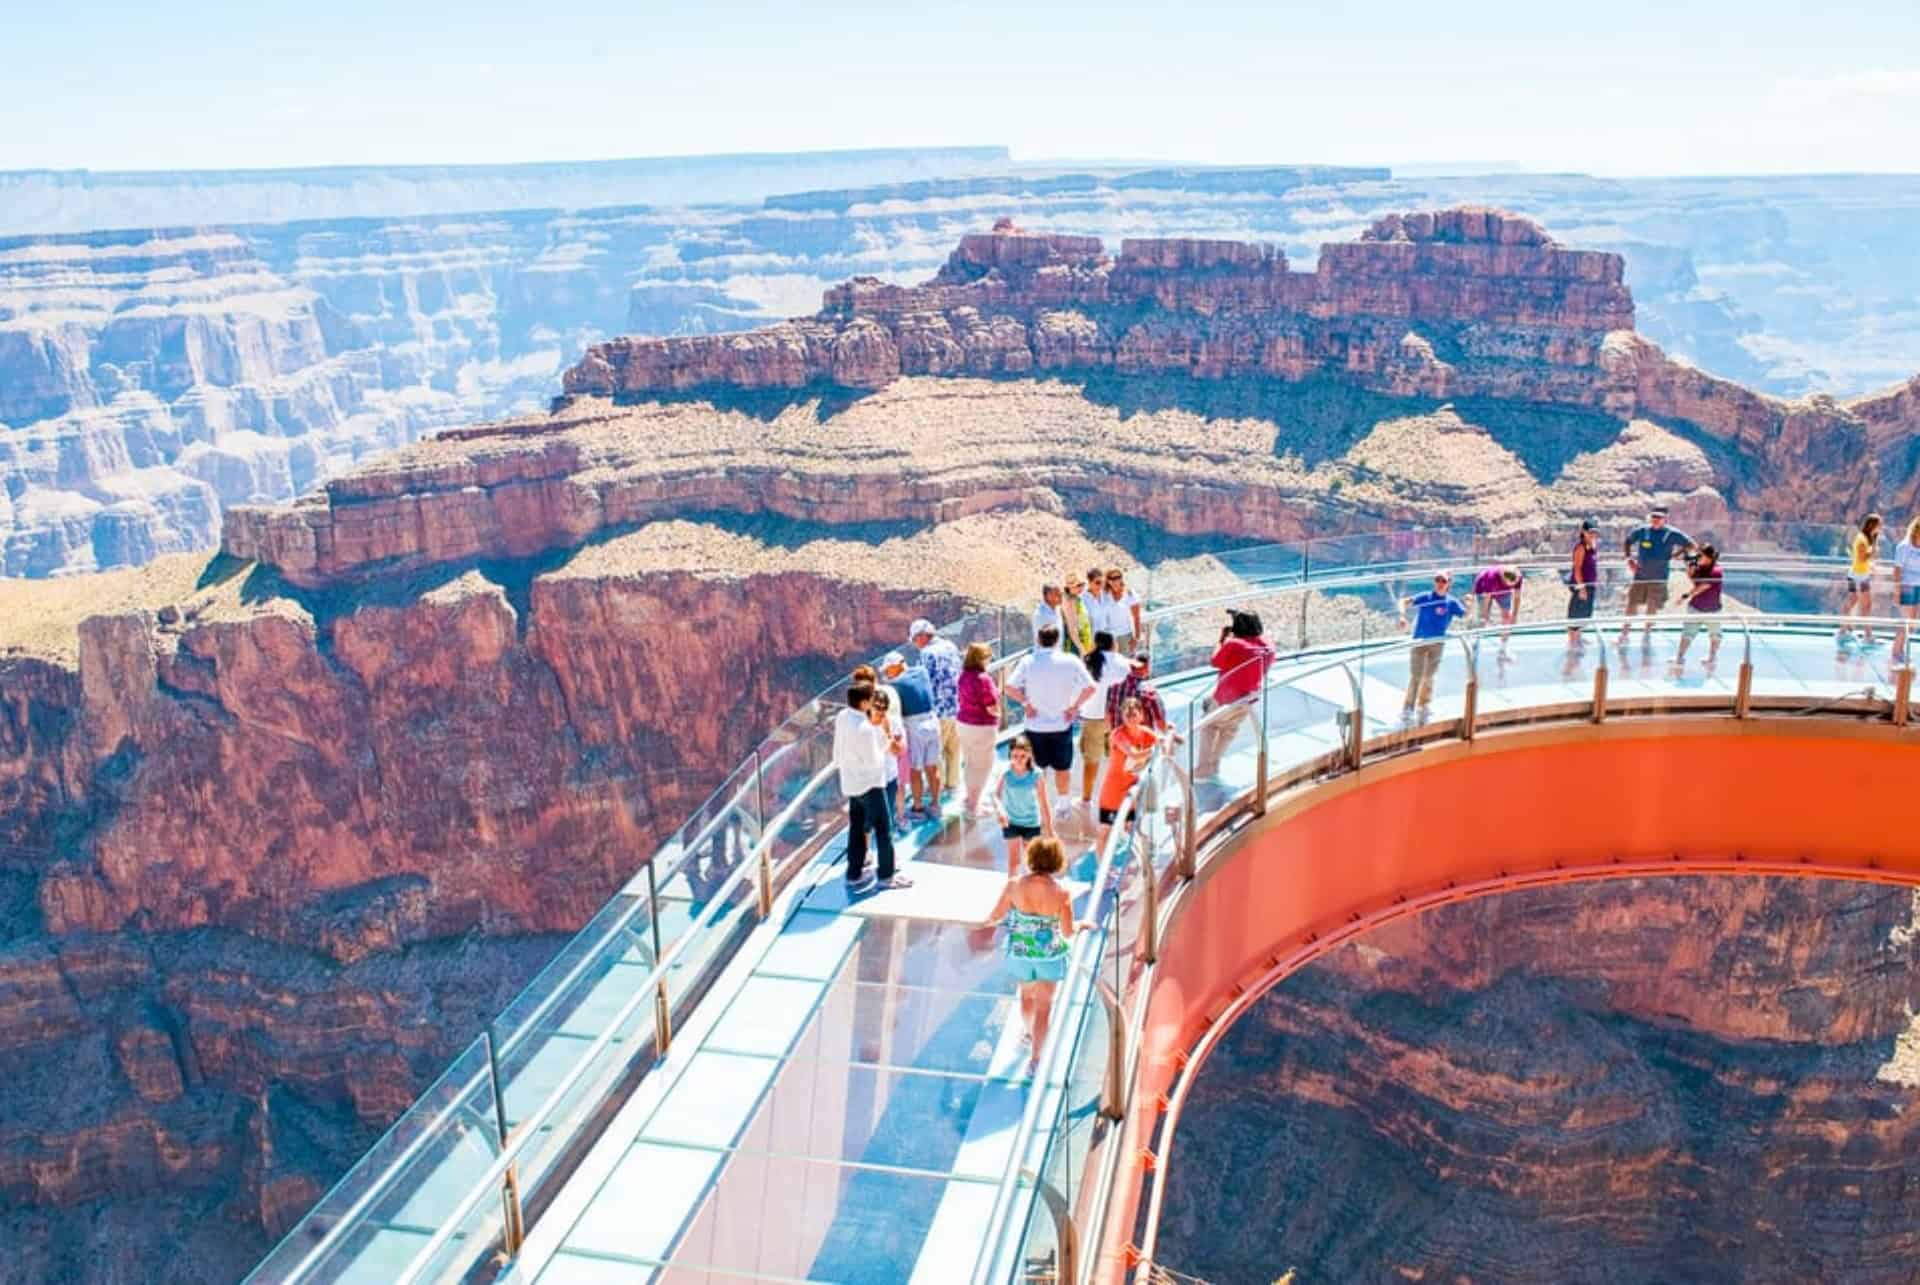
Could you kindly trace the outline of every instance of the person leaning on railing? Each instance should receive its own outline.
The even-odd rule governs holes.
[[[1251,611],[1229,610],[1229,623],[1222,628],[1219,642],[1209,662],[1218,675],[1211,699],[1214,710],[1228,710],[1213,717],[1202,729],[1195,772],[1201,777],[1216,775],[1224,750],[1251,714],[1254,701],[1276,654],[1271,645],[1264,639],[1261,618]]]

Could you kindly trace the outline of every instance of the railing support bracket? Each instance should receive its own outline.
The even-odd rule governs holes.
[[[1123,1120],[1125,1113],[1125,1074],[1126,1052],[1131,1040],[1124,1012],[1116,993],[1106,981],[1097,982],[1097,992],[1106,1014],[1108,1023],[1108,1055],[1099,1111],[1104,1118],[1116,1122]]]

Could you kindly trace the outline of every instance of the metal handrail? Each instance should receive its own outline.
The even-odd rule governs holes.
[[[412,1282],[422,1268],[431,1263],[465,1219],[485,1199],[490,1198],[529,1140],[535,1137],[599,1055],[642,1004],[650,1001],[689,941],[756,868],[760,852],[827,780],[837,777],[837,768],[830,766],[816,773],[796,798],[766,830],[749,860],[742,861],[687,929],[670,944],[647,977],[539,1106],[518,1128],[509,1146],[502,1150],[479,1181],[473,1185],[397,1279],[401,1283]]]
[[[1434,558],[1393,564],[1385,576],[1377,569],[1358,569],[1348,573],[1301,577],[1296,573],[1255,581],[1247,581],[1208,597],[1180,600],[1143,613],[1143,622],[1225,607],[1252,597],[1262,597],[1294,590],[1324,590],[1375,586],[1386,580],[1409,580],[1440,571],[1457,571],[1474,561],[1469,558]],[[1716,564],[1726,572],[1759,573],[1774,571],[1785,573],[1812,573],[1833,568],[1835,560],[1810,557],[1749,557],[1723,553]],[[1544,587],[1551,589],[1559,572],[1568,566],[1567,558],[1542,556],[1508,560],[1502,562],[1526,573],[1542,573]]]
[[[497,1053],[502,1056],[517,1048],[531,1034],[540,1018],[545,1016],[611,942],[628,929],[638,917],[643,903],[638,902],[612,923],[607,930],[528,1015],[500,1043]],[[373,1183],[352,1203],[288,1273],[288,1279],[296,1281],[317,1264],[352,1230],[358,1217],[384,1192],[378,1183]],[[392,1172],[405,1166],[435,1137],[448,1119],[490,1073],[475,1072],[452,1097],[448,1105],[417,1135],[383,1171]],[[722,821],[727,820],[751,785],[745,783],[733,793],[732,799],[691,839],[682,842],[680,857],[665,873],[662,883],[678,874],[691,852],[710,838]],[[795,747],[797,742],[782,747],[766,761],[771,763]],[[758,749],[741,766],[759,759]],[[755,771],[755,776],[768,765],[764,762]],[[491,1035],[491,1022],[482,1034]],[[643,904],[651,910],[651,896]]]
[[[1750,666],[1752,636],[1755,624],[1782,633],[1798,633],[1810,628],[1896,627],[1913,624],[1900,617],[1841,616],[1822,613],[1746,613],[1739,616],[1745,650],[1743,668]],[[1156,1155],[1145,1225],[1146,1239],[1141,1251],[1144,1262],[1151,1264],[1163,1207],[1164,1178],[1170,1151],[1193,1072],[1184,1073],[1165,1105],[1160,1134],[1168,1142]],[[1251,991],[1238,997],[1210,1023],[1195,1051],[1191,1051],[1183,1065],[1193,1068],[1233,1024],[1233,1019],[1257,998]],[[1470,675],[1477,676],[1477,645],[1487,634],[1515,632],[1538,635],[1558,632],[1566,627],[1563,621],[1495,625],[1454,635],[1473,644],[1468,649]],[[1911,658],[1896,671],[1895,722],[1899,722],[1898,689],[1912,686],[1914,667]],[[1583,623],[1589,627],[1608,627],[1648,621],[1647,615],[1594,618]],[[1687,613],[1654,615],[1651,620],[1666,633],[1687,622]],[[1135,1031],[1128,1059],[1138,1061],[1139,1037]],[[1301,673],[1281,680],[1280,686],[1310,675]],[[1402,639],[1397,646],[1411,646],[1411,639]],[[1601,663],[1604,667],[1605,645],[1602,641]]]
[[[1309,570],[1289,579],[1243,583],[1230,593],[1176,603],[1143,613],[1143,624],[1173,620],[1223,605],[1292,589],[1318,591],[1377,586],[1384,581],[1379,567],[1370,572],[1356,571],[1352,574],[1313,576]],[[690,839],[681,841],[680,859],[667,872],[668,879],[680,870],[689,854],[734,816],[748,791],[760,788],[760,775],[775,762],[799,748],[803,741],[795,740],[764,754],[758,748],[746,763],[761,759],[759,770],[733,794],[732,798]],[[723,903],[752,872],[778,826],[768,827],[762,817],[763,830],[749,859],[741,862],[704,911],[661,957],[648,981],[656,986],[668,965],[678,960],[680,947],[693,938],[695,929],[708,921],[712,910]],[[533,1031],[540,1016],[549,1011],[603,947],[638,918],[640,906],[636,902],[582,958],[561,985],[551,989],[525,1021],[503,1040],[504,1048],[514,1049]],[[292,1275],[297,1280],[351,1230],[370,1202],[379,1196],[383,1189],[376,1183],[359,1197],[296,1266]],[[1833,560],[1780,557],[1749,559],[1730,554],[1721,563],[1729,572],[1763,572],[1770,569],[1795,574],[1816,567],[1832,567]],[[454,1104],[446,1108],[385,1171],[389,1173],[409,1162],[420,1146],[437,1134],[438,1129],[477,1083],[477,1076],[454,1096]],[[1457,568],[1474,557],[1450,557],[1392,563],[1389,579],[1410,579],[1429,570]],[[1371,651],[1378,645],[1393,650],[1393,641],[1363,639],[1297,651],[1291,658],[1336,651],[1351,655],[1358,647]],[[1843,623],[1840,617],[1809,615],[1796,617],[1762,612],[1785,627],[1820,624],[1830,627]],[[1896,618],[1846,617],[1846,625],[1899,628],[1903,622]],[[1002,675],[1031,653],[1032,648],[1022,648],[995,660],[994,671]],[[575,1083],[571,1076],[550,1094],[537,1113],[544,1120],[552,1107]],[[811,798],[824,773],[816,775],[781,816],[789,817],[795,807]],[[1558,571],[1562,562],[1542,560],[1512,562],[1526,570]],[[1729,612],[1739,623],[1750,656],[1753,615]],[[1499,625],[1500,630],[1528,633],[1540,628],[1562,629],[1564,625],[1556,620],[1549,625]],[[1597,619],[1585,622],[1590,629],[1621,622]],[[1357,681],[1348,667],[1348,681],[1354,685],[1356,711],[1360,700]],[[597,1046],[581,1059],[578,1071],[598,1052]],[[1296,681],[1320,670],[1290,675],[1287,681]],[[1191,784],[1187,784],[1189,825],[1191,829]],[[1319,668],[1346,667],[1343,660]],[[631,1010],[624,1010],[617,1021],[631,1017]],[[487,1194],[489,1185],[484,1184],[476,1191]],[[1275,682],[1270,673],[1262,688]],[[1664,618],[1655,615],[1652,619],[1657,624]],[[1634,617],[1645,623],[1649,617]],[[1194,726],[1204,726],[1207,718]]]
[[[1002,1238],[991,1234],[1011,1213],[1023,1166],[1022,1158],[1039,1127],[1039,1115],[1050,1099],[1043,1086],[1050,1084],[1069,1043],[1077,1043],[1078,1036],[1065,1035],[1066,1022],[1053,1023],[1038,1056],[1032,1081],[1035,1091],[1030,1094],[1009,1150],[1009,1164],[996,1191],[973,1276],[976,1285],[991,1281],[1004,1249]],[[1139,839],[1140,823],[1115,827],[1096,867],[1089,894],[1096,914],[1105,894],[1117,850],[1124,840],[1130,852]],[[1099,960],[1096,954],[1089,963],[1088,950],[1103,950],[1110,930],[1103,915],[1101,925],[1092,931],[1078,933],[1065,972],[1070,981],[1084,975],[1098,982]],[[1161,757],[1162,747],[1157,744],[1148,762],[1123,799],[1119,816],[1136,807],[1139,794]],[[1151,878],[1151,851],[1143,859],[1143,874]],[[1118,917],[1120,897],[1117,888],[1109,914]],[[1056,1006],[1071,993],[1064,989],[1055,999]],[[1101,945],[1090,948],[1089,939],[1098,937]]]

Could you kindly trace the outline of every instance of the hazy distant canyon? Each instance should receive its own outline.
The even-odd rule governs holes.
[[[1286,167],[1227,170],[1046,171],[1013,167],[998,148],[937,151],[465,169],[290,172],[264,175],[0,175],[0,568],[8,576],[44,576],[145,562],[159,554],[214,546],[226,505],[290,499],[357,462],[447,426],[536,409],[559,391],[559,373],[589,345],[614,334],[714,334],[814,311],[826,286],[855,274],[915,282],[937,267],[959,235],[1009,213],[1027,227],[1105,237],[1173,233],[1270,241],[1300,262],[1386,211],[1483,201],[1525,213],[1552,227],[1561,244],[1623,253],[1641,331],[1675,356],[1759,390],[1788,395],[1867,392],[1920,370],[1920,265],[1900,220],[1920,195],[1920,178],[1616,181],[1568,175],[1395,179],[1387,171]],[[83,231],[90,219],[134,224],[141,209],[175,228]]]

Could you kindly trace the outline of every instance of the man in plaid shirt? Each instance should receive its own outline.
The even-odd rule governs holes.
[[[919,651],[921,663],[929,678],[933,699],[933,711],[938,718],[940,733],[940,780],[942,792],[960,780],[960,745],[958,731],[958,681],[961,668],[961,656],[955,644],[938,636],[931,622],[923,618],[913,621],[909,631],[909,641]],[[940,800],[937,796],[933,803],[937,810]]]
[[[1147,680],[1150,670],[1150,656],[1143,652],[1132,656],[1130,670],[1126,677],[1109,689],[1106,704],[1109,726],[1122,726],[1121,709],[1129,698],[1140,700],[1148,726],[1176,741],[1180,739],[1169,727],[1164,706],[1156,690]]]

